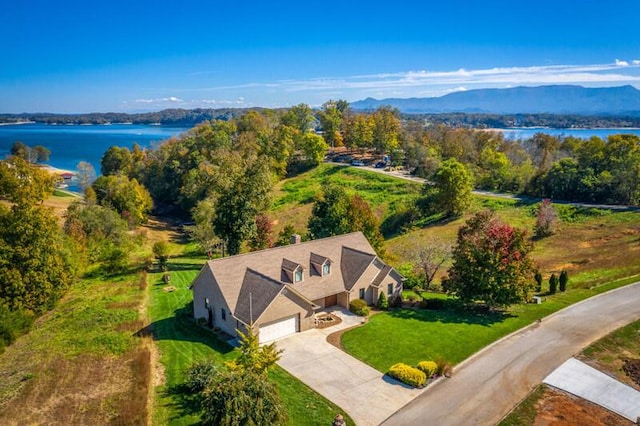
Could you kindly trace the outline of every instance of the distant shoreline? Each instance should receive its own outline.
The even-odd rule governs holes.
[[[0,123],[0,126],[21,125],[26,124],[36,124],[36,122],[34,121],[21,121],[19,122],[14,122]]]

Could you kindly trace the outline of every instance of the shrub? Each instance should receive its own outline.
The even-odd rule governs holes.
[[[438,369],[438,366],[436,362],[432,361],[422,361],[418,363],[417,368],[425,373],[425,375],[429,378],[436,374]]]
[[[569,280],[568,273],[565,269],[560,273],[559,280],[559,289],[562,293],[566,291],[567,284]]]
[[[550,294],[555,294],[557,290],[558,284],[558,277],[554,274],[553,273],[549,279],[549,290]]]
[[[390,307],[393,308],[398,308],[402,307],[402,298],[399,296],[393,296],[391,297],[390,297],[388,302]]]
[[[535,272],[534,278],[536,282],[536,290],[538,293],[542,291],[542,285],[543,279],[542,274],[538,271]]]
[[[370,310],[365,300],[361,299],[356,299],[352,301],[351,301],[349,305],[349,310],[355,314],[361,316],[366,316],[368,315]]]
[[[437,298],[429,298],[427,299],[423,299],[420,303],[420,307],[424,309],[435,310],[440,310],[444,309],[446,303],[445,299]]]
[[[388,300],[384,292],[380,292],[379,299],[378,297],[377,307],[382,310],[386,310],[390,307],[389,306]]]
[[[424,386],[427,377],[425,373],[419,369],[415,368],[403,363],[397,363],[391,367],[388,373],[391,376],[404,383],[415,387],[419,387]]]
[[[408,301],[413,302],[417,302],[423,299],[422,298],[420,295],[419,295],[415,293],[409,293],[406,298]]]
[[[441,358],[440,358],[435,361],[437,365],[437,369],[436,374],[439,376],[451,377],[452,373],[452,367],[449,362]]]
[[[2,353],[4,347],[9,345],[16,339],[29,331],[33,324],[34,319],[32,314],[30,312],[21,310],[10,311],[6,306],[0,306],[0,353]]]
[[[185,386],[190,392],[195,393],[201,392],[206,389],[216,376],[218,370],[215,364],[210,360],[206,360],[197,362],[188,367],[185,373],[186,379]]]

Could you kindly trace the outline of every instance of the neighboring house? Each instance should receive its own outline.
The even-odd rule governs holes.
[[[347,308],[353,299],[363,299],[370,305],[375,303],[382,291],[388,297],[400,297],[404,278],[396,271],[381,260],[361,232],[358,232],[301,243],[299,235],[294,235],[291,245],[212,260],[206,263],[192,284],[195,318],[205,318],[211,327],[217,327],[232,336],[237,336],[236,329],[244,330],[251,323],[259,333],[260,341],[265,342],[315,327],[315,312],[336,305]]]

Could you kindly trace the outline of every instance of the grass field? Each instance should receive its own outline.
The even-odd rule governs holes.
[[[192,297],[191,292],[188,288],[204,262],[204,258],[183,257],[174,259],[170,265],[171,275],[170,288],[161,279],[161,274],[155,274],[151,277],[149,312],[156,344],[159,350],[163,372],[158,374],[163,383],[157,388],[153,424],[185,425],[197,423],[199,419],[194,401],[185,396],[179,387],[184,380],[184,372],[187,367],[198,360],[210,359],[220,364],[237,356],[237,352],[211,332],[195,325],[190,304]],[[281,396],[289,414],[289,425],[307,425],[330,424],[337,413],[344,413],[341,409],[325,399],[278,366],[268,375],[277,385]],[[353,424],[349,418],[349,424]]]
[[[148,416],[147,402],[150,373],[150,340],[139,336],[138,332],[145,326],[140,312],[144,294],[144,286],[139,276],[133,274],[115,279],[83,280],[71,288],[55,309],[40,318],[31,332],[17,340],[0,358],[0,424],[48,424],[52,419],[61,424],[145,424]]]

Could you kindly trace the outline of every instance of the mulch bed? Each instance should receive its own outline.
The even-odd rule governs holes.
[[[622,368],[625,373],[637,384],[640,386],[640,359],[635,359],[625,358],[623,360],[624,364]]]

